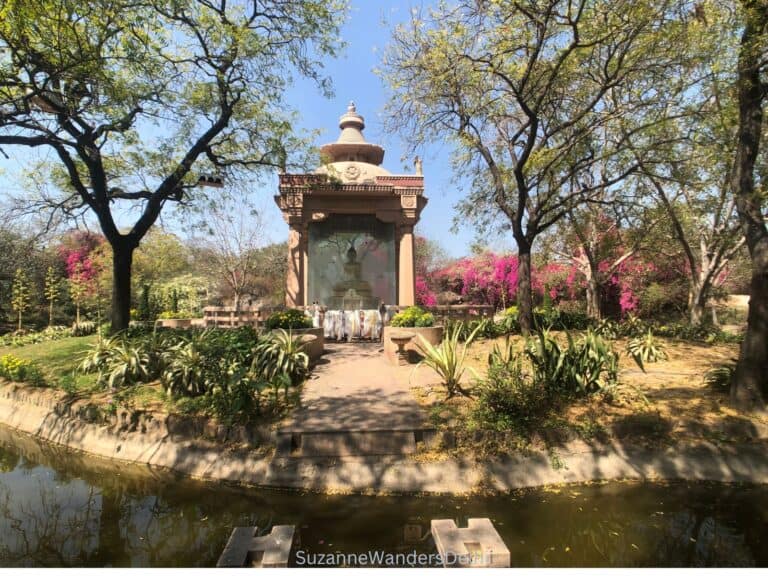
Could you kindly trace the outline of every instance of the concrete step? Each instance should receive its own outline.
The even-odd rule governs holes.
[[[284,457],[356,456],[375,455],[405,455],[415,453],[418,444],[431,442],[435,436],[434,429],[420,429],[418,430],[359,430],[307,431],[281,430],[277,432],[277,456]]]

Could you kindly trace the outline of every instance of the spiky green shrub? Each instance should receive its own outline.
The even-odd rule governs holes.
[[[579,395],[587,395],[603,391],[608,391],[616,386],[618,378],[618,355],[604,339],[589,329],[579,342],[574,344],[569,333],[569,357],[568,370],[566,374],[568,388],[572,389]]]
[[[423,336],[419,334],[419,344],[423,357],[417,368],[424,366],[431,368],[439,375],[446,389],[447,397],[451,398],[458,394],[470,396],[469,392],[461,386],[461,380],[465,372],[465,361],[468,348],[479,332],[480,326],[476,327],[466,338],[463,344],[459,343],[464,324],[460,322],[445,330],[444,339],[436,346],[428,342]]]
[[[95,344],[80,364],[81,372],[98,372],[98,383],[113,389],[148,381],[151,377],[148,368],[150,364],[150,358],[144,346],[140,343],[134,343],[120,336],[103,339]]]
[[[618,323],[613,320],[604,318],[597,322],[597,324],[593,327],[593,331],[598,335],[605,339],[612,340],[616,339],[619,335],[619,328]]]
[[[287,376],[293,385],[302,382],[306,376],[309,366],[309,358],[304,349],[306,344],[301,342],[301,337],[296,337],[289,331],[278,329],[264,336],[254,349],[253,359],[251,368],[253,373],[258,375],[270,382],[281,375]]]
[[[616,385],[618,372],[618,356],[604,339],[590,329],[577,343],[567,332],[567,347],[563,347],[553,338],[548,330],[541,330],[528,340],[525,352],[531,363],[534,380],[565,394],[586,395],[611,388]]]
[[[513,341],[507,336],[504,342],[504,346],[499,346],[499,342],[495,342],[492,350],[488,356],[488,363],[489,367],[496,366],[508,366],[519,359],[518,355],[515,350]]]
[[[217,368],[218,360],[205,355],[200,337],[180,341],[168,349],[163,356],[163,369],[161,379],[164,388],[169,395],[175,395],[198,396],[206,393],[217,382],[213,379],[221,374]]]
[[[735,374],[738,360],[733,358],[731,361],[714,367],[706,371],[704,375],[704,383],[707,385],[720,392],[728,393]]]
[[[81,321],[72,325],[71,332],[72,336],[78,337],[91,335],[96,333],[98,327],[96,322],[90,321]]]
[[[628,341],[626,351],[627,355],[631,357],[637,364],[644,373],[645,371],[645,364],[658,362],[667,358],[667,354],[665,350],[664,344],[655,338],[652,330],[649,328],[646,334],[642,337],[634,338]]]
[[[633,338],[638,338],[644,335],[650,328],[647,322],[632,314],[628,314],[628,316],[619,323],[617,325],[617,332],[619,336]]]

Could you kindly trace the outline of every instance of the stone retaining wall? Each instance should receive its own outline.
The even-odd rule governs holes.
[[[232,482],[241,484],[340,492],[405,493],[442,493],[503,492],[515,489],[550,484],[622,479],[658,480],[673,479],[768,483],[768,462],[765,442],[741,445],[717,445],[704,442],[653,450],[616,444],[591,447],[562,446],[557,453],[558,466],[552,466],[552,455],[542,451],[533,451],[529,454],[511,454],[480,462],[468,457],[424,462],[401,456],[373,456],[342,458],[278,458],[264,452],[230,445],[228,449],[203,437],[189,440],[190,435],[205,430],[204,425],[183,423],[178,427],[173,418],[163,424],[154,419],[117,412],[108,424],[98,422],[97,412],[86,402],[68,402],[67,407],[61,406],[61,394],[51,390],[23,388],[9,384],[0,388],[0,423],[35,437],[97,456],[158,468],[169,469],[194,478]],[[217,427],[214,435],[225,435]],[[232,429],[225,432],[228,439]]]
[[[35,407],[41,413],[46,412],[45,423],[57,418],[63,422],[70,421],[74,425],[85,424],[99,426],[117,434],[132,433],[143,435],[154,442],[167,438],[176,441],[195,441],[201,439],[219,443],[232,442],[253,447],[259,447],[272,442],[270,427],[263,426],[223,425],[209,417],[159,413],[141,410],[133,410],[119,407],[113,412],[105,411],[102,406],[95,404],[89,400],[70,397],[61,391],[43,388],[34,388],[12,383],[0,386],[0,402],[4,408],[10,405]],[[8,423],[3,417],[2,407],[0,407],[0,422]],[[12,414],[8,414],[10,418],[18,419]]]

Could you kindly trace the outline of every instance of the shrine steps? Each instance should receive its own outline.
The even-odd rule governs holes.
[[[429,448],[436,439],[436,431],[432,429],[417,429],[415,430],[333,430],[321,431],[317,430],[305,431],[278,430],[276,456],[285,457],[362,456],[375,455],[406,455],[415,453],[420,447]]]

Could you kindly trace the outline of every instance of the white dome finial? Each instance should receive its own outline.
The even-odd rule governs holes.
[[[348,112],[352,113],[356,112],[356,107],[354,101],[350,100],[347,110]]]

